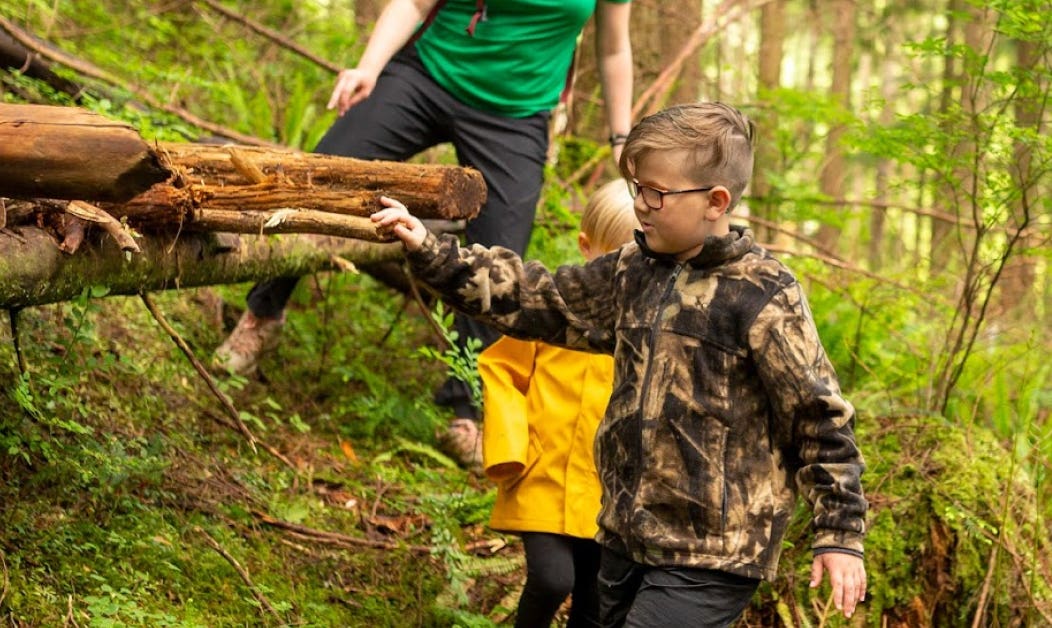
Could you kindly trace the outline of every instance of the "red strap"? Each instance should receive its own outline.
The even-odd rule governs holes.
[[[424,32],[433,22],[439,10],[445,5],[447,0],[438,0],[432,8],[424,20],[414,33],[405,46],[409,46],[413,44],[421,37]]]
[[[466,31],[470,36],[474,36],[477,24],[481,21],[485,21],[486,17],[486,6],[484,0],[476,0],[476,9],[466,30]]]

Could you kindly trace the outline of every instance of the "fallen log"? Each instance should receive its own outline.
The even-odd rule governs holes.
[[[132,127],[75,107],[0,104],[0,196],[23,198],[36,197],[98,201],[124,201],[171,177],[171,171],[162,165],[158,156]]]
[[[157,148],[171,168],[179,170],[187,182],[200,196],[197,202],[203,207],[221,208],[243,202],[255,202],[256,193],[273,208],[287,206],[363,215],[375,211],[380,194],[396,197],[406,204],[419,218],[452,220],[474,218],[486,197],[485,183],[477,170],[455,166],[365,160],[322,154],[234,145],[207,145],[183,143],[159,143]],[[266,194],[278,195],[285,192],[294,198],[266,200]]]
[[[74,256],[60,251],[55,242],[45,231],[37,228],[0,231],[0,308],[15,309],[74,299],[88,286],[106,286],[109,295],[133,295],[141,292],[243,282],[284,275],[302,275],[320,271],[345,269],[347,262],[360,265],[401,259],[404,250],[399,243],[382,244],[352,239],[304,234],[277,237],[261,236],[241,236],[233,246],[212,234],[148,235],[138,239],[140,254],[126,254],[114,240],[96,236],[86,238]]]
[[[43,214],[68,211],[54,200],[86,201],[135,228],[157,232],[231,230],[247,233],[311,232],[374,240],[384,240],[364,223],[345,216],[365,217],[380,207],[380,195],[397,197],[423,219],[456,220],[474,218],[486,198],[485,184],[479,172],[456,166],[363,160],[282,149],[237,145],[208,145],[165,143],[146,144],[131,127],[76,108],[0,104],[0,189],[0,196],[34,202],[36,206],[8,213],[8,224],[44,223]],[[231,216],[229,212],[245,212],[242,218]],[[326,217],[323,213],[337,214],[345,217]]]

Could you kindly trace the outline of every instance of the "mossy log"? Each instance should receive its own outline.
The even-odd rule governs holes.
[[[124,252],[116,241],[97,232],[85,239],[74,255],[63,253],[49,234],[35,227],[0,232],[0,306],[7,310],[73,299],[89,286],[104,286],[110,295],[132,295],[142,292],[241,282],[285,275],[302,275],[317,271],[348,268],[346,262],[361,265],[402,258],[403,248],[399,243],[383,244],[353,239],[305,234],[276,237],[199,233],[174,235],[147,235],[136,240],[141,252],[134,254]]]

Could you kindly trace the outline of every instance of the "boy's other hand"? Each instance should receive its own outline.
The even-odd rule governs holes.
[[[846,617],[851,617],[858,602],[864,601],[867,583],[863,559],[851,554],[836,552],[828,552],[816,556],[813,561],[810,587],[814,588],[820,585],[824,571],[828,571],[833,593],[833,600],[837,609],[842,611]]]
[[[408,251],[414,251],[419,249],[427,235],[427,230],[419,219],[411,215],[402,203],[392,198],[381,196],[380,201],[386,207],[370,215],[371,219],[381,229],[390,229],[404,244]]]

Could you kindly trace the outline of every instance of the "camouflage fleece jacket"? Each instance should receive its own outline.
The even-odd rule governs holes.
[[[603,488],[598,541],[642,564],[718,569],[754,578],[773,578],[798,491],[813,506],[814,552],[835,550],[861,555],[867,505],[858,479],[865,465],[853,437],[854,409],[840,394],[838,382],[822,346],[802,289],[787,268],[755,244],[749,230],[733,228],[729,236],[708,239],[699,255],[683,264],[647,251],[643,237],[585,265],[560,267],[553,273],[502,248],[460,247],[454,237],[428,235],[421,248],[407,255],[415,275],[452,306],[512,336],[615,356],[615,388],[596,438],[596,462]]]

